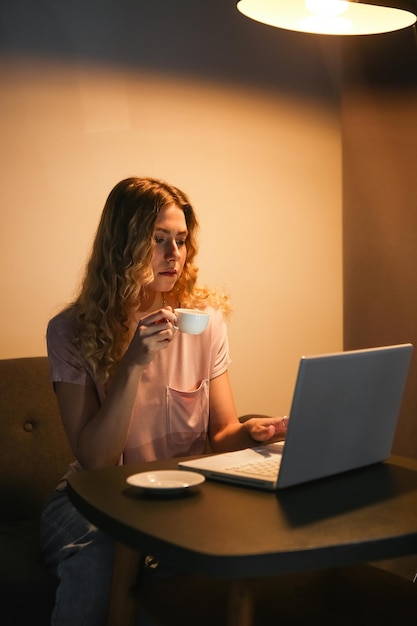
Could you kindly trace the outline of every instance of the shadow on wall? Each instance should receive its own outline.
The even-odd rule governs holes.
[[[306,35],[280,30],[250,20],[237,12],[235,0],[211,0],[205,3],[192,0],[177,0],[171,3],[164,0],[106,0],[75,0],[65,3],[57,3],[50,0],[3,0],[0,33],[0,51],[8,55],[55,58],[121,65],[126,68],[143,67],[178,74],[264,87],[303,94],[311,99],[331,99],[338,91],[337,81],[331,77],[335,74],[329,64],[329,58],[337,62],[338,54],[332,48],[337,44],[332,38]],[[197,50],[200,54],[190,54],[190,50]]]
[[[2,0],[2,18],[0,26],[0,53],[11,55],[93,62],[101,64],[155,69],[176,74],[275,89],[305,96],[311,99],[328,100],[338,96],[340,87],[339,74],[340,49],[344,51],[344,66],[349,80],[361,83],[371,80],[383,86],[415,84],[417,77],[417,31],[412,28],[380,35],[341,38],[297,33],[278,29],[250,20],[236,10],[236,0],[211,0],[206,2],[153,0],[95,0],[58,3],[48,0]],[[416,12],[417,0],[396,0],[395,5]],[[197,49],[200,54],[189,54]]]
[[[345,79],[351,87],[370,84],[375,88],[390,90],[394,86],[398,89],[417,85],[417,32],[414,27],[386,34],[353,38],[347,38],[343,44]]]

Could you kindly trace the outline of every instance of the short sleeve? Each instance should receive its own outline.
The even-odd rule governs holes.
[[[77,384],[85,386],[97,387],[93,378],[86,365],[73,344],[73,334],[70,314],[67,311],[59,314],[49,322],[46,335],[49,367],[51,379],[53,383],[60,382],[65,382]]]
[[[219,376],[227,370],[231,362],[229,351],[229,346],[227,330],[227,326],[221,311],[215,310],[211,315],[213,347],[215,351],[212,362],[213,364],[210,378],[214,378]]]

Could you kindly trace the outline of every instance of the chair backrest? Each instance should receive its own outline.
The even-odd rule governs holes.
[[[54,392],[49,378],[47,357],[30,357],[0,360],[0,517],[4,520],[30,519],[38,515],[48,495],[58,483],[69,462],[73,459],[60,417]]]

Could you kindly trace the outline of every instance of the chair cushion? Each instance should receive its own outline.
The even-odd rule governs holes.
[[[60,417],[57,403],[49,377],[47,357],[32,357],[0,360],[0,435],[2,443],[2,451],[0,457],[0,518],[2,522],[15,520],[32,519],[40,515],[44,502],[56,486],[67,468],[69,462],[73,459]]]

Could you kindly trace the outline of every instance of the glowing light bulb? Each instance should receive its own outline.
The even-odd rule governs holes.
[[[344,13],[348,10],[349,4],[347,0],[305,0],[305,4],[306,8],[314,14],[320,16],[335,16],[340,15]]]
[[[305,0],[305,7],[310,12],[307,16],[300,20],[300,26],[303,30],[324,33],[343,33],[348,31],[351,27],[351,21],[342,15],[347,12],[349,6],[349,2],[345,0]]]

